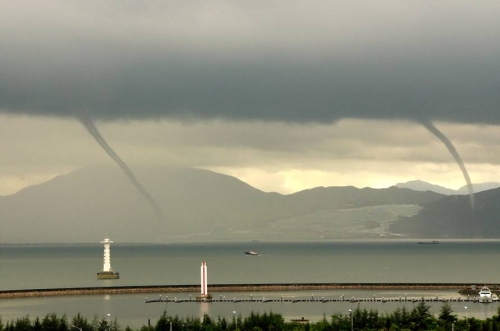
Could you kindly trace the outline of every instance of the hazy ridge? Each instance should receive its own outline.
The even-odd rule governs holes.
[[[399,183],[394,186],[402,188],[407,188],[418,191],[431,191],[442,194],[449,195],[464,195],[469,194],[469,191],[467,185],[465,185],[456,190],[451,189],[437,185],[432,184],[421,180],[415,180],[403,183]],[[474,193],[478,193],[484,191],[494,189],[500,187],[500,182],[488,182],[486,183],[473,183],[473,189]]]
[[[119,242],[236,241],[263,240],[275,241],[368,238],[405,238],[409,236],[454,237],[470,237],[470,229],[463,224],[475,224],[467,215],[468,196],[447,196],[433,192],[394,187],[383,189],[344,187],[320,187],[287,195],[263,192],[233,177],[199,169],[177,168],[136,169],[136,175],[163,210],[164,220],[158,221],[148,204],[117,168],[85,168],[42,184],[26,188],[15,194],[0,198],[0,213],[2,220],[1,243],[96,242],[106,235]],[[481,233],[500,237],[500,231],[490,231],[486,228],[495,224],[491,214],[498,215],[496,205],[500,190],[490,190],[477,195],[477,210],[474,217],[481,220],[484,228]]]

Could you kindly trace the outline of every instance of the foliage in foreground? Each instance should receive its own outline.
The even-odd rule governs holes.
[[[356,309],[350,314],[333,314],[329,320],[325,316],[321,321],[313,323],[293,322],[285,322],[283,316],[272,312],[261,314],[252,313],[246,317],[234,317],[229,320],[219,317],[214,319],[207,315],[202,318],[180,318],[176,316],[168,316],[166,310],[154,325],[144,325],[138,330],[120,326],[117,321],[109,321],[95,317],[91,322],[79,314],[69,321],[66,316],[58,317],[54,314],[47,315],[42,319],[37,318],[32,320],[28,317],[20,318],[4,324],[0,318],[0,331],[170,331],[170,327],[175,331],[338,331],[345,330],[362,331],[377,330],[400,331],[433,330],[442,331],[446,330],[465,331],[500,331],[500,306],[493,317],[481,320],[475,318],[459,319],[453,313],[449,304],[445,303],[442,307],[438,316],[433,316],[429,311],[430,307],[425,302],[421,302],[411,310],[404,308],[398,308],[394,312],[386,314],[379,314],[377,310]]]

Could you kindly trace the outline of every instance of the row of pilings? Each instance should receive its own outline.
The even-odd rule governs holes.
[[[411,302],[415,303],[422,302],[469,302],[473,303],[476,302],[491,303],[498,300],[481,301],[478,297],[450,297],[446,296],[412,297],[405,296],[393,297],[366,297],[362,298],[354,297],[346,298],[343,294],[339,297],[325,296],[316,297],[312,295],[308,297],[302,296],[298,297],[292,296],[285,296],[281,295],[278,297],[260,297],[251,295],[250,297],[227,297],[224,295],[211,299],[190,296],[188,297],[171,297],[167,296],[163,297],[160,295],[158,299],[153,299],[146,297],[145,303],[181,303],[196,302],[200,303],[204,302],[209,303],[224,303],[228,302],[233,303],[247,302],[256,303],[260,302],[265,303],[271,302],[278,303],[296,303],[307,302],[314,303],[345,302],[349,303],[370,302],[376,302],[380,303],[391,302]]]

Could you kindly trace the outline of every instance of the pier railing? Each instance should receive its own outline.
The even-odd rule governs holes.
[[[163,297],[160,294],[159,298],[150,298],[146,297],[145,303],[175,303],[198,302],[224,303],[228,302],[232,303],[249,302],[257,303],[259,302],[266,303],[270,302],[293,303],[310,302],[314,303],[343,302],[351,303],[368,302],[377,302],[381,303],[390,302],[411,302],[415,303],[424,301],[425,302],[481,302],[478,297],[464,296],[451,297],[449,296],[422,296],[424,297],[406,296],[408,295],[393,297],[345,297],[344,295],[338,296],[287,296],[256,296],[230,297],[222,295],[207,299],[190,296],[188,297],[167,296]]]

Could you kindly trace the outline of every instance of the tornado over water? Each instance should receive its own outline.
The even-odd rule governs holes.
[[[425,120],[421,120],[420,123],[429,131],[436,137],[441,140],[453,157],[460,168],[466,181],[469,193],[471,207],[474,212],[474,204],[475,206],[473,187],[468,173],[464,163],[456,149],[449,139],[431,122]]]
[[[145,188],[141,184],[137,179],[131,170],[128,166],[116,153],[109,145],[97,129],[91,117],[87,114],[79,113],[78,118],[82,124],[94,138],[98,143],[111,158],[118,164],[130,181],[151,206],[153,210],[158,221],[163,220],[163,214],[161,209],[157,203]]]

